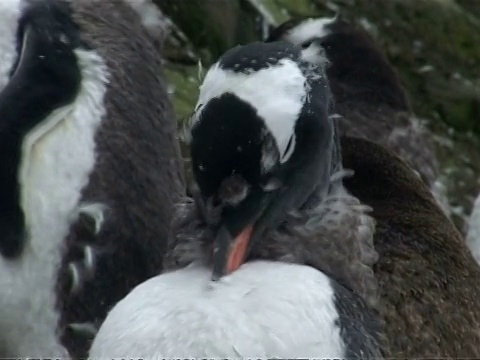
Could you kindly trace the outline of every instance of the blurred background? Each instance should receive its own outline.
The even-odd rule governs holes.
[[[451,206],[452,217],[459,229],[463,231],[465,217],[470,213],[473,202],[480,188],[480,0],[180,0],[154,0],[171,22],[171,33],[166,43],[165,54],[169,92],[173,97],[179,123],[191,113],[196,100],[199,82],[198,65],[200,60],[205,70],[222,53],[233,46],[263,39],[271,28],[294,16],[332,16],[339,12],[346,18],[367,30],[384,52],[397,70],[408,93],[415,113],[434,134],[436,150],[441,169],[440,183],[444,186]]]

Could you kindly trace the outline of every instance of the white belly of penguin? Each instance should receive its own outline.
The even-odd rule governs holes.
[[[237,271],[215,283],[211,281],[211,270],[195,263],[184,269],[154,277],[138,286],[112,309],[96,336],[90,352],[90,358],[123,358],[128,357],[149,359],[192,358],[341,358],[345,356],[339,329],[335,323],[338,317],[334,302],[334,294],[328,278],[322,273],[310,267],[292,264],[264,261],[255,261],[244,265]]]
[[[58,314],[55,308],[55,284],[60,260],[62,244],[75,217],[83,187],[88,183],[88,179],[95,163],[95,147],[94,138],[96,130],[104,114],[103,101],[105,90],[105,71],[103,63],[99,57],[93,54],[78,50],[79,62],[81,66],[83,79],[80,91],[74,103],[53,112],[45,121],[30,132],[23,141],[22,160],[19,174],[21,190],[21,204],[25,215],[27,234],[27,241],[24,251],[19,259],[11,261],[0,260],[0,342],[0,349],[5,348],[7,353],[0,355],[19,357],[67,357],[66,351],[60,344],[56,334]]]

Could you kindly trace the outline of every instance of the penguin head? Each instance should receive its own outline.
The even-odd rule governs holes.
[[[334,144],[334,127],[330,118],[331,98],[328,82],[325,73],[326,59],[318,48],[303,48],[286,42],[258,43],[235,47],[226,52],[208,71],[200,88],[199,98],[191,121],[190,144],[193,173],[203,202],[210,201],[221,207],[212,249],[213,255],[214,279],[237,269],[245,259],[251,246],[266,230],[280,225],[288,213],[301,208],[315,190],[319,190],[321,196],[327,194],[332,167],[331,163]]]
[[[37,1],[19,0],[7,0],[0,5],[0,21],[3,30],[0,36],[0,44],[2,51],[0,59],[0,96],[3,106],[6,102],[11,88],[21,87],[25,92],[23,96],[34,101],[33,95],[47,97],[35,89],[42,87],[52,95],[51,89],[62,87],[63,91],[56,91],[54,96],[50,101],[50,107],[58,106],[70,101],[73,97],[80,81],[80,72],[74,52],[77,48],[84,46],[80,38],[80,30],[72,19],[70,6],[68,2],[60,0]],[[31,94],[25,90],[31,90],[34,94]]]
[[[300,17],[288,20],[272,30],[266,40],[266,42],[281,41],[286,41],[300,46],[303,48],[309,47],[313,42],[319,44],[327,37],[336,31],[338,31],[339,26],[349,24],[338,15],[331,18],[324,17],[320,18]]]
[[[322,47],[330,63],[328,73],[331,89],[337,104],[347,101],[363,102],[376,106],[387,105],[393,109],[401,111],[409,111],[410,107],[407,97],[398,76],[386,57],[367,31],[342,17],[341,14],[331,18],[297,18],[289,20],[272,30],[266,42],[283,40],[304,47]]]

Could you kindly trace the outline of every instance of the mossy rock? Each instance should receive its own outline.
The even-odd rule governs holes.
[[[412,100],[412,105],[419,116],[427,118],[437,118],[458,130],[480,133],[480,64],[480,34],[480,20],[453,0],[390,0],[386,1],[358,0],[354,1],[338,0],[321,1],[301,0],[158,0],[165,13],[170,16],[186,35],[202,59],[204,66],[209,66],[219,55],[232,46],[262,39],[261,17],[268,13],[268,21],[278,24],[293,16],[330,16],[340,10],[342,15],[364,26],[376,39],[400,74]],[[465,5],[469,1],[460,1]]]
[[[316,0],[317,7],[322,15],[333,15],[331,9],[341,10],[342,16],[355,22],[364,27],[376,40],[400,74],[401,78],[409,93],[414,109],[419,116],[427,118],[437,118],[458,130],[475,132],[480,135],[479,119],[480,115],[480,53],[480,20],[454,0],[397,0],[377,1],[367,0],[345,1],[324,1]]]
[[[450,205],[452,209],[451,217],[454,222],[461,231],[465,231],[465,224],[468,216],[471,212],[474,200],[480,189],[480,138],[471,132],[464,132],[458,131],[438,121],[434,131],[434,137],[437,156],[441,165],[441,172],[439,181],[445,186]]]
[[[180,123],[192,113],[198,94],[198,89],[200,84],[199,75],[199,70],[198,66],[184,66],[171,63],[167,63],[165,74],[169,83],[169,92],[172,96],[172,98],[177,117]]]
[[[271,20],[269,22],[273,25],[278,25],[292,17],[303,16],[315,16],[320,14],[317,4],[313,1],[309,0],[245,0],[256,6],[258,11],[262,6],[270,15]]]

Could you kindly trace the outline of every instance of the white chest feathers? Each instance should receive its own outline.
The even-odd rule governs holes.
[[[211,270],[195,263],[184,269],[154,277],[139,285],[112,309],[99,331],[90,351],[90,358],[140,357],[145,359],[162,358],[290,358],[294,357],[313,358],[343,358],[345,355],[339,329],[336,324],[338,316],[334,303],[334,294],[328,278],[322,273],[310,267],[292,264],[264,261],[255,261],[244,265],[236,272],[215,283],[211,281]]]

